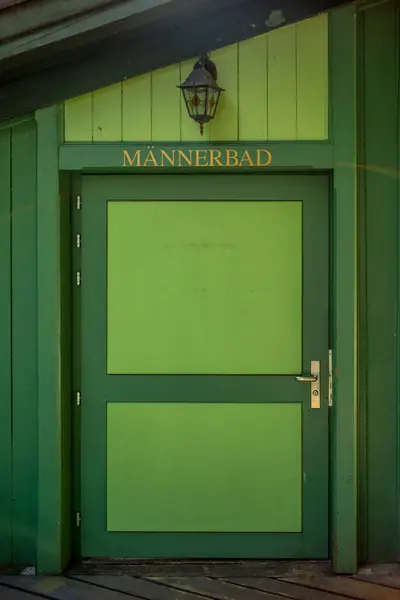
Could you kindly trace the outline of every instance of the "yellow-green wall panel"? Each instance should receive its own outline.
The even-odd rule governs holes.
[[[66,101],[64,107],[65,129],[65,141],[83,142],[92,141],[93,137],[93,93],[88,93]]]
[[[179,65],[171,65],[171,66],[152,72],[152,141],[175,141],[180,139],[180,91],[177,87],[180,83],[180,70]]]
[[[152,137],[151,132],[151,73],[127,80],[122,85],[122,140],[150,141]]]
[[[122,87],[120,83],[115,85],[106,87],[96,91],[93,94],[93,141],[99,142],[104,141],[110,141],[121,140],[122,132]]]
[[[200,136],[199,127],[188,117],[186,107],[177,86],[192,69],[195,59],[172,65],[65,102],[65,141],[123,141],[139,142],[143,141],[166,142],[288,140],[325,140],[328,136],[328,14],[322,15],[223,48],[210,53],[218,69],[218,84],[226,90],[222,95],[215,119],[205,127],[204,136]]]
[[[211,59],[216,63],[218,70],[218,84],[223,88],[230,91],[227,93],[223,93],[220,98],[218,109],[214,120],[209,124],[210,134],[210,139],[214,141],[223,140],[238,140],[238,124],[237,120],[238,108],[238,48],[236,44],[211,53]]]
[[[296,139],[321,139],[321,132],[326,138],[328,133],[328,107],[326,91],[328,86],[327,80],[328,76],[327,51],[327,14],[322,14],[314,19],[310,19],[296,24],[296,51],[297,59],[296,63],[297,75],[297,126]]]
[[[238,115],[239,139],[246,140],[265,140],[267,137],[267,104],[268,100],[267,91],[267,35],[265,34],[248,40],[239,44],[239,92]]]
[[[269,91],[267,104],[268,114],[268,127],[269,139],[278,140],[296,140],[296,44],[295,25],[271,32],[268,38],[268,87]]]

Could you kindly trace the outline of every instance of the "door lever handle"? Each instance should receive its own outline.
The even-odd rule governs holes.
[[[318,379],[318,375],[312,375],[308,376],[302,375],[300,376],[296,376],[296,380],[300,382],[307,382],[311,383],[317,381]]]
[[[311,383],[310,390],[310,405],[312,409],[320,409],[320,361],[311,361],[310,370],[310,375],[303,375],[295,376],[297,381],[302,382]]]

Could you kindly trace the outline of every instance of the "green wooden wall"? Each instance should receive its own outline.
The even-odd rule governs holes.
[[[359,68],[359,155],[360,249],[360,412],[361,435],[360,440],[361,556],[371,561],[396,561],[400,559],[399,518],[400,455],[399,450],[399,240],[399,211],[400,189],[399,181],[400,135],[399,54],[400,6],[396,0],[361,7],[358,18]]]
[[[187,141],[206,140],[224,141],[247,140],[323,140],[328,138],[328,19],[326,13],[318,16],[219,50],[210,54],[219,71],[218,83],[226,90],[222,95],[215,120],[205,127],[204,137],[200,138],[199,127],[189,119],[177,85],[184,79],[193,67],[194,60],[170,66],[70,100],[65,103],[65,142],[92,141]]]
[[[71,251],[69,175],[58,173],[58,137],[54,140],[46,125],[47,111],[39,111],[36,115],[0,125],[0,450],[0,564],[36,564],[40,550],[55,573],[68,562],[71,531],[70,484],[71,474],[71,450],[69,425],[71,418],[71,379],[70,375],[71,349],[70,291],[71,283],[70,258]],[[52,495],[49,491],[52,475],[60,482],[59,494],[63,521],[53,514]],[[61,412],[66,426],[59,440],[59,432],[51,429],[47,420],[51,411]],[[62,550],[60,556],[55,556],[51,544],[55,536]],[[56,123],[60,121],[61,111],[47,108]],[[48,401],[49,406],[40,412],[46,416],[44,424],[39,418],[39,406]],[[53,218],[55,223],[55,240],[49,239],[50,223]],[[53,329],[50,295],[54,299],[54,319],[57,324]],[[53,437],[59,441],[59,448],[52,447]],[[52,460],[57,463],[58,469],[52,468]],[[49,196],[53,207],[49,206]]]
[[[37,559],[38,502],[39,486],[44,510],[47,472],[38,473],[38,455],[58,462],[63,455],[64,473],[59,472],[61,486],[69,487],[69,438],[63,439],[57,455],[47,449],[58,435],[37,420],[39,400],[51,410],[62,410],[69,420],[69,315],[69,183],[67,178],[57,185],[57,140],[40,142],[41,159],[37,161],[38,140],[34,118],[12,124],[0,124],[0,321],[0,562],[35,563]],[[359,271],[359,347],[360,503],[360,559],[374,561],[395,561],[400,559],[399,512],[400,495],[399,404],[399,286],[400,282],[399,221],[400,101],[399,56],[400,9],[397,0],[360,5],[357,20],[358,39]],[[325,139],[328,134],[327,16],[320,17],[220,50],[214,56],[221,73],[221,84],[228,89],[221,117],[207,130],[210,140]],[[189,61],[65,102],[65,136],[67,141],[171,140],[182,141],[198,140],[197,128],[188,120],[175,86],[193,64]],[[56,282],[62,273],[60,294],[65,301],[61,308],[64,350],[58,363],[58,338],[52,338],[54,326],[48,323],[46,308],[52,295],[55,313],[59,302]],[[56,530],[57,512],[48,504],[47,514],[40,517],[42,554],[51,535],[68,538],[69,520],[63,522],[64,533]],[[46,219],[60,219],[44,201],[45,195],[60,196],[60,217],[65,227],[48,244]],[[47,359],[54,379],[38,381],[38,355],[44,372]],[[45,300],[41,313],[41,344],[38,340],[38,297]],[[65,383],[53,375],[58,364]],[[56,265],[57,251],[62,253],[60,271]],[[162,130],[164,115],[174,115]],[[70,514],[68,501],[61,508],[66,516]],[[41,192],[37,201],[37,176],[41,182]],[[315,90],[312,73],[319,73]],[[312,50],[316,39],[322,52]],[[44,433],[54,439],[38,441]],[[38,246],[42,262],[38,269]]]
[[[0,308],[0,525],[0,562],[31,563],[36,560],[37,488],[38,464],[37,457],[37,291],[37,259],[36,254],[37,228],[36,175],[36,125],[33,119],[0,130],[0,273],[1,281]]]
[[[2,291],[0,295],[0,431],[0,471],[2,475],[0,479],[0,563],[8,563],[11,558],[11,470],[12,408],[11,335],[11,132],[8,128],[0,132],[0,272],[2,283]]]

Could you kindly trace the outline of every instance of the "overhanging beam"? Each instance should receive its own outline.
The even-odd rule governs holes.
[[[272,3],[262,0],[171,0],[170,6],[180,7],[180,11],[173,11],[159,19],[145,19],[142,25],[133,29],[129,19],[123,19],[116,34],[96,40],[96,29],[85,35],[86,44],[76,44],[76,37],[50,46],[43,57],[34,59],[31,53],[24,53],[24,64],[7,75],[8,81],[0,81],[0,120],[11,118],[120,81],[138,75],[194,57],[203,52],[217,49],[255,36],[279,27],[302,20],[343,4],[343,0],[308,0],[307,4],[296,0],[276,0],[281,8],[271,10]]]

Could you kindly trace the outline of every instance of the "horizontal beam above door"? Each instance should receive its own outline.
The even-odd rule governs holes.
[[[298,142],[273,142],[225,145],[221,144],[144,144],[140,145],[129,143],[69,143],[61,145],[59,151],[59,160],[60,170],[71,171],[122,171],[132,173],[143,170],[148,171],[162,171],[180,168],[187,170],[193,168],[197,172],[202,169],[211,170],[238,170],[242,172],[246,170],[256,171],[262,169],[299,169],[304,171],[315,170],[329,170],[333,168],[333,146],[328,142]]]

